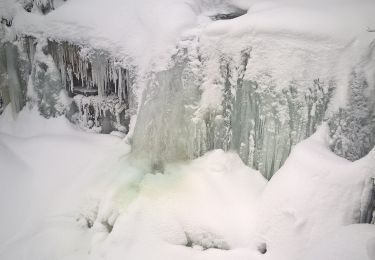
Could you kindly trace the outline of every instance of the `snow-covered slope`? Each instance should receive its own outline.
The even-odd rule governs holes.
[[[338,157],[328,150],[325,140],[328,136],[325,129],[297,146],[284,166],[268,184],[259,173],[246,167],[236,154],[217,150],[191,162],[166,165],[164,173],[149,173],[128,157],[123,143],[116,137],[76,132],[63,118],[45,120],[32,111],[23,110],[16,121],[11,120],[9,109],[0,119],[1,183],[2,231],[0,243],[0,258],[10,260],[30,260],[43,259],[68,260],[99,259],[118,260],[126,258],[139,260],[160,259],[277,259],[296,260],[319,255],[328,259],[341,255],[364,256],[363,260],[372,259],[375,235],[372,231],[372,226],[360,225],[356,228],[341,228],[352,223],[357,223],[371,188],[369,178],[374,175],[373,154],[357,162],[352,163]],[[351,236],[357,236],[366,246],[347,245]],[[327,252],[323,240],[331,241]]]
[[[1,218],[3,224],[1,229],[0,242],[2,250],[10,242],[19,240],[27,233],[39,230],[46,217],[61,214],[70,214],[67,209],[80,200],[79,195],[85,188],[90,187],[91,180],[97,176],[92,172],[100,166],[99,161],[106,160],[114,162],[129,149],[124,145],[120,145],[121,139],[108,135],[87,135],[76,130],[69,124],[65,118],[47,119],[40,116],[37,110],[30,110],[26,109],[19,114],[15,122],[9,106],[0,119],[0,186],[2,211]],[[112,157],[113,151],[117,151],[116,156]]]

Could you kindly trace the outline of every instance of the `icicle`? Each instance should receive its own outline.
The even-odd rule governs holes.
[[[18,74],[18,66],[16,65],[17,55],[17,47],[10,43],[4,43],[7,68],[8,80],[8,90],[11,104],[13,111],[14,114],[20,111],[22,107],[24,102],[24,98],[22,92],[21,81]]]
[[[253,165],[254,159],[255,147],[254,134],[254,130],[252,130],[250,131],[249,140],[249,150],[248,154],[247,165],[249,165],[251,168]]]
[[[94,107],[94,115],[95,125],[98,126],[99,126],[99,122],[98,119],[100,115],[101,109],[100,103],[99,105],[97,101],[96,103],[95,100],[93,105]]]
[[[72,68],[69,66],[67,69],[67,71],[69,79],[70,86],[70,90],[73,94],[74,90],[74,86],[73,73]]]
[[[118,90],[117,94],[119,99],[120,99],[121,102],[122,98],[123,89],[122,74],[122,70],[120,67],[118,70],[119,77],[118,78]]]
[[[103,122],[107,124],[106,131],[109,131],[112,123],[118,131],[127,131],[127,126],[121,125],[130,123],[128,118],[121,118],[124,116],[129,116],[129,112],[125,110],[130,106],[125,99],[129,80],[127,72],[116,61],[111,59],[106,53],[93,51],[88,54],[87,49],[82,49],[78,46],[73,45],[66,42],[61,43],[53,42],[49,42],[49,49],[52,55],[53,59],[60,71],[62,80],[65,88],[75,95],[74,100],[77,100],[79,109],[79,124],[84,128],[92,128],[91,120],[95,126],[97,132]],[[95,94],[95,88],[98,96],[91,96]],[[108,113],[112,115],[109,120]],[[80,96],[82,93],[86,97]],[[94,91],[87,90],[92,88]],[[73,86],[77,84],[82,86]]]
[[[125,70],[126,79],[125,82],[125,86],[123,88],[123,95],[124,99],[127,99],[128,97],[126,95],[127,92],[129,94],[130,92],[131,84],[129,70]]]

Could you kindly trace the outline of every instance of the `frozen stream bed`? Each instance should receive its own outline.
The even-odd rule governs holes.
[[[146,172],[141,166],[143,162],[131,160],[127,155],[128,146],[123,140],[113,135],[90,134],[77,131],[64,118],[44,119],[37,112],[25,108],[14,121],[8,108],[0,118],[1,216],[0,258],[9,260],[68,259],[137,259],[307,259],[374,259],[375,229],[373,225],[350,225],[358,222],[370,185],[370,177],[374,175],[374,152],[354,163],[342,159],[330,152],[325,143],[325,128],[296,147],[285,164],[268,184],[260,173],[245,166],[236,154],[216,150],[191,162],[171,164],[166,167],[164,174]]]

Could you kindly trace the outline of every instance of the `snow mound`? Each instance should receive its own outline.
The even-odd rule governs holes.
[[[119,156],[129,151],[126,145],[122,144],[120,139],[115,136],[87,134],[75,130],[64,117],[47,119],[39,115],[36,109],[30,110],[26,107],[14,120],[9,106],[0,117],[0,204],[2,209],[1,220],[3,224],[0,236],[0,250],[13,241],[17,241],[26,234],[39,229],[47,215],[52,215],[61,211],[68,214],[66,209],[74,206],[84,188],[90,186],[91,180],[99,177],[93,169],[100,168],[99,172],[103,170],[102,160],[117,160]],[[79,186],[79,192],[73,192]]]
[[[164,259],[173,256],[183,259],[246,259],[255,252],[245,248],[252,236],[260,196],[267,182],[259,173],[245,166],[237,154],[216,150],[195,161],[168,165],[163,173],[146,173],[126,157],[130,149],[114,136],[83,133],[71,128],[70,124],[63,118],[44,120],[37,111],[25,109],[14,120],[8,108],[0,118],[0,164],[2,170],[0,176],[2,198],[0,204],[6,213],[2,215],[2,223],[7,223],[0,237],[0,258],[9,259],[96,259],[103,256],[109,259]]]
[[[11,135],[19,137],[30,137],[39,135],[54,134],[75,134],[80,133],[75,130],[73,125],[69,124],[68,120],[62,116],[57,118],[49,119],[42,117],[36,107],[31,109],[25,108],[16,115],[13,114],[10,104],[5,109],[3,113],[0,117],[0,133],[5,134]]]
[[[237,154],[215,150],[196,160],[166,165],[163,173],[146,171],[128,155],[129,147],[121,142],[118,137],[77,132],[61,122],[60,128],[66,132],[58,132],[53,124],[49,126],[32,111],[23,110],[18,119],[11,121],[8,110],[0,118],[2,129],[17,129],[13,134],[0,131],[0,182],[1,186],[2,232],[0,239],[0,258],[10,260],[56,259],[61,260],[107,259],[111,260],[130,259],[187,259],[215,260],[226,259],[314,259],[340,255],[345,251],[347,256],[372,258],[374,254],[374,239],[372,226],[364,225],[342,227],[359,221],[374,169],[374,151],[361,160],[352,163],[336,156],[327,148],[325,127],[312,137],[296,146],[287,162],[268,184],[261,174],[245,166]],[[32,134],[26,137],[25,130],[31,117],[42,125],[30,127]],[[350,241],[359,238],[351,250],[347,246]],[[48,119],[57,124],[64,119]],[[330,250],[324,251],[331,244]]]
[[[243,248],[251,237],[251,226],[255,219],[258,205],[258,199],[266,183],[265,179],[258,173],[244,166],[236,154],[225,153],[219,149],[189,163],[180,163],[167,166],[164,173],[146,174],[138,185],[138,195],[116,220],[113,230],[104,241],[95,246],[95,254],[104,256],[109,259],[121,259],[125,257],[131,259],[176,259],[227,259],[238,256],[241,260],[252,252]],[[230,208],[230,212],[226,210]]]
[[[267,244],[267,254],[271,256],[284,256],[278,259],[300,259],[307,250],[331,233],[344,226],[360,222],[361,214],[365,213],[363,208],[373,183],[372,179],[375,175],[375,167],[373,153],[356,162],[351,162],[337,156],[330,151],[326,141],[327,131],[326,126],[322,126],[315,135],[297,145],[284,165],[273,177],[268,184],[262,196],[262,206],[257,231],[261,241]]]

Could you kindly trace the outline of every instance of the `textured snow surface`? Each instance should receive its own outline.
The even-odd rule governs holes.
[[[321,240],[317,245],[312,248],[305,260],[315,260],[317,259],[322,260],[336,259],[341,260],[354,260],[352,259],[370,260],[375,259],[375,225],[349,225],[338,230],[334,233]]]
[[[367,185],[372,185],[371,178],[375,173],[375,154],[371,153],[366,157],[355,162],[348,161],[334,154],[327,148],[326,138],[327,130],[324,124],[316,134],[296,146],[284,165],[273,177],[268,184],[263,194],[257,231],[269,246],[269,254],[275,256],[279,255],[281,259],[301,259],[309,248],[319,242],[331,233],[343,226],[359,222],[360,214]],[[347,244],[349,251],[351,246]]]
[[[196,26],[200,22],[198,16],[207,11],[216,10],[227,10],[229,5],[225,1],[219,0],[163,0],[159,1],[143,0],[139,1],[127,0],[111,0],[107,1],[99,0],[80,0],[76,1],[68,1],[54,11],[45,16],[41,16],[38,14],[22,12],[14,20],[16,31],[30,35],[50,37],[50,38],[66,40],[76,43],[88,45],[94,48],[107,50],[121,58],[128,57],[134,58],[137,65],[144,65],[150,62],[151,58],[168,59],[169,54],[173,53],[174,45],[183,30]],[[208,18],[202,20],[208,21]]]
[[[1,219],[0,250],[10,241],[17,240],[18,236],[22,236],[22,232],[34,233],[40,229],[46,215],[58,215],[60,210],[65,214],[69,214],[64,206],[66,204],[70,206],[79,200],[79,195],[96,175],[91,170],[99,165],[95,162],[108,158],[112,160],[109,152],[114,150],[120,139],[109,135],[97,135],[83,134],[74,130],[72,126],[68,124],[65,118],[52,119],[48,120],[40,116],[38,111],[25,109],[18,115],[16,121],[14,121],[9,105],[0,119],[0,202],[2,209]],[[127,152],[126,147],[120,147],[122,151]]]
[[[375,19],[373,12],[375,8],[375,1],[364,1],[302,1],[274,1],[260,1],[253,4],[246,14],[235,19],[210,23],[201,30],[200,34],[201,51],[213,60],[220,52],[236,60],[240,52],[247,48],[251,48],[250,62],[244,79],[258,81],[267,80],[267,74],[272,78],[272,83],[279,89],[287,88],[292,80],[304,87],[308,86],[309,82],[319,78],[326,81],[334,80],[337,88],[330,106],[333,111],[338,108],[346,105],[349,77],[353,69],[357,67],[364,69],[369,76],[368,80],[373,82],[373,68],[362,66],[367,61],[373,65],[374,58],[370,55],[375,35],[366,29],[374,27]],[[202,86],[203,92],[201,102],[202,109],[209,107],[217,107],[221,101],[219,90],[212,84],[206,84]],[[208,78],[215,74],[208,71],[206,73]]]
[[[14,121],[9,108],[0,117],[1,215],[0,258],[9,260],[70,259],[138,259],[284,259],[288,260],[313,259],[342,259],[337,256],[368,256],[368,258],[342,258],[347,259],[373,259],[375,234],[371,225],[346,226],[357,221],[367,181],[374,173],[374,152],[358,162],[352,163],[337,157],[329,151],[325,142],[325,127],[312,137],[296,147],[285,165],[268,184],[261,174],[245,166],[236,154],[215,150],[194,161],[167,165],[164,174],[144,172],[141,161],[135,161],[127,157],[128,147],[118,137],[78,132],[63,118],[45,120],[35,110],[24,109]],[[361,243],[350,244],[357,237]],[[265,254],[260,254],[261,249],[268,250]]]
[[[304,39],[317,40],[328,37],[342,40],[348,44],[355,39],[365,42],[362,38],[370,37],[366,31],[367,27],[372,27],[375,23],[373,12],[375,4],[372,0],[350,1],[305,1],[281,0],[277,1],[235,0],[162,0],[158,1],[144,0],[137,1],[127,0],[77,0],[66,2],[56,9],[45,16],[35,13],[30,13],[20,10],[14,19],[14,28],[17,33],[61,39],[107,51],[119,58],[131,58],[135,64],[143,68],[153,65],[165,63],[174,52],[174,47],[183,33],[190,29],[204,26],[211,23],[220,26],[212,33],[221,34],[231,31],[240,34],[254,32],[272,33],[279,36],[294,35]],[[247,15],[221,28],[222,21],[211,22],[208,16],[217,13],[227,13],[233,11],[233,8],[249,9]],[[14,15],[17,9],[13,7],[8,10],[8,16]]]

